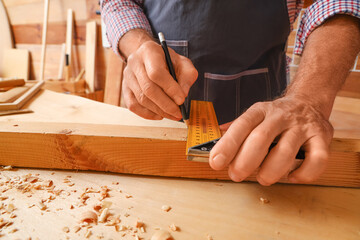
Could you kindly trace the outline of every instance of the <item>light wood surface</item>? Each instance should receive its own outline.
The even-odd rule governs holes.
[[[95,91],[95,76],[96,78],[95,71],[96,55],[97,33],[97,28],[96,23],[95,21],[91,21],[86,24],[86,56],[85,75],[85,79],[91,93]]]
[[[10,49],[14,47],[11,28],[10,26],[8,17],[7,12],[2,0],[0,0],[0,31],[1,35],[0,40],[0,76],[2,76],[3,63],[3,59],[4,53],[6,49]]]
[[[108,51],[110,51],[108,55],[108,64],[106,74],[106,78],[104,96],[104,103],[106,103],[111,104],[116,106],[120,106],[121,95],[122,85],[123,71],[125,63],[121,60],[122,59],[111,50]]]
[[[120,215],[121,225],[135,228],[136,221],[144,222],[146,232],[137,234],[142,239],[150,239],[157,227],[169,231],[175,240],[207,240],[209,235],[215,240],[227,240],[250,239],[254,240],[273,239],[284,239],[301,240],[305,239],[328,240],[359,240],[360,212],[360,189],[290,185],[279,184],[269,187],[263,187],[255,183],[235,183],[220,181],[173,179],[150,177],[140,177],[106,173],[32,170],[20,169],[16,171],[1,171],[1,183],[8,181],[18,185],[18,178],[28,174],[40,179],[36,182],[28,185],[43,185],[48,180],[53,180],[54,190],[64,190],[58,196],[45,189],[26,192],[12,188],[0,195],[5,198],[2,202],[6,204],[12,203],[16,209],[13,212],[16,218],[10,218],[7,212],[1,217],[14,223],[1,231],[6,239],[51,239],[67,239],[85,239],[86,227],[81,228],[78,233],[74,233],[74,227],[79,225],[82,212],[93,210],[93,206],[105,201],[110,202],[109,212],[115,216]],[[103,223],[92,224],[90,239],[136,239],[131,235],[131,231],[116,231],[114,226],[107,226]],[[100,193],[88,193],[89,198],[83,207],[79,198],[87,187],[99,191],[102,186],[106,186],[110,189],[108,198],[99,201]],[[45,200],[54,195],[54,200],[44,203],[46,210],[39,210],[38,201]],[[174,223],[181,231],[171,232],[168,226]],[[168,213],[161,209],[166,204],[172,209]],[[271,202],[263,204],[259,198],[265,198]],[[64,226],[70,229],[69,234],[63,231]],[[7,232],[15,228],[19,231],[8,234]],[[3,184],[1,190],[12,184]]]
[[[17,98],[23,94],[28,90],[29,90],[30,86],[24,86],[22,87],[16,87],[9,90],[3,93],[0,93],[0,103],[10,103],[17,99]]]
[[[30,60],[29,51],[25,49],[8,49],[4,51],[3,60],[3,69],[2,74],[1,76],[5,78],[21,78],[27,80],[29,79],[30,64]]]
[[[73,29],[74,23],[74,19],[73,21],[74,14],[72,9],[68,9],[67,14],[67,25],[66,32],[65,53],[68,57],[68,66],[65,67],[65,77],[66,81],[69,81],[69,77],[70,79],[72,76],[72,66],[73,54],[72,56],[74,30]]]
[[[44,81],[44,77],[45,61],[46,52],[47,36],[48,14],[49,16],[49,0],[45,0],[44,3],[44,10],[43,21],[42,40],[42,47],[41,56],[41,60],[40,65],[41,63],[40,70],[40,81]]]
[[[4,154],[0,156],[0,163],[18,166],[70,169],[95,170],[147,175],[156,175],[178,177],[220,179],[229,179],[226,171],[213,171],[207,163],[198,163],[186,161],[185,153],[186,149],[186,129],[184,124],[170,121],[149,121],[141,119],[125,109],[70,96],[44,91],[36,99],[24,107],[32,109],[36,113],[19,116],[11,116],[0,119],[4,121],[0,127],[0,151]],[[360,129],[344,125],[341,129],[335,131],[335,138],[331,145],[332,151],[327,170],[314,184],[340,186],[360,186],[360,168],[359,164],[360,140]],[[359,121],[360,116],[353,113],[349,119]],[[23,153],[16,150],[18,145],[22,146]],[[254,174],[247,180],[255,180]],[[342,118],[341,122],[347,122],[346,118]],[[281,182],[287,182],[286,178],[282,178]]]

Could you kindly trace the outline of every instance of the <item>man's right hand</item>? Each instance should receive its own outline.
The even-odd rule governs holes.
[[[130,31],[123,36],[119,43],[119,47],[121,51],[127,58],[127,65],[124,70],[123,84],[122,87],[125,103],[129,110],[144,118],[148,119],[159,120],[163,118],[168,118],[174,120],[180,120],[182,117],[179,107],[185,100],[191,86],[196,80],[198,75],[197,71],[189,59],[178,54],[169,47],[169,51],[178,81],[178,83],[173,79],[168,70],[163,49],[143,30],[136,29]]]

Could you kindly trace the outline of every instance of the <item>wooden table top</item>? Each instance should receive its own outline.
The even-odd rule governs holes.
[[[2,171],[0,175],[2,212],[1,218],[14,224],[1,228],[1,234],[7,239],[71,239],[84,239],[87,232],[91,232],[90,239],[136,239],[136,234],[142,239],[149,239],[158,228],[166,230],[176,239],[235,239],[337,239],[360,239],[360,189],[279,184],[269,187],[264,187],[256,183],[235,183],[223,181],[176,179],[172,178],[144,177],[108,173],[59,171],[27,169],[19,169],[15,171]],[[103,223],[91,224],[89,229],[85,226],[75,233],[83,212],[94,211],[93,206],[105,202],[112,202],[108,212],[121,220],[116,230],[115,226],[107,226]],[[102,186],[107,186],[109,196],[101,201],[99,191]],[[81,197],[86,188],[93,188],[94,192],[87,193],[88,198],[83,205]],[[135,232],[137,221],[143,222],[146,233]],[[49,180],[53,180],[52,190],[45,188],[36,190],[36,185],[47,185]],[[17,217],[11,218],[7,210],[11,202],[15,208],[12,213]],[[18,185],[21,180],[30,186],[26,192]],[[173,224],[180,230],[173,233],[168,227]],[[43,199],[46,210],[41,210],[38,203]],[[165,205],[170,206],[171,210],[167,212],[161,209]],[[120,231],[122,225],[131,230]],[[262,203],[261,198],[267,199],[270,203]],[[53,193],[63,190],[59,195]],[[67,227],[69,232],[65,233]]]

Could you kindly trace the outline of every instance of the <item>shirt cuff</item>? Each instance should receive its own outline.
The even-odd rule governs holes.
[[[313,4],[305,11],[301,20],[299,28],[297,33],[295,45],[294,54],[301,55],[303,51],[307,39],[313,30],[322,24],[326,20],[331,17],[337,14],[345,14],[360,18],[360,2],[355,0],[345,0],[341,1],[337,0],[318,0]]]
[[[130,6],[121,6],[121,1],[108,1],[104,0],[102,3],[102,17],[106,26],[107,32],[106,34],[113,51],[124,59],[118,47],[119,42],[122,36],[132,29],[145,29],[152,37],[152,33],[150,25],[141,7],[135,3]]]

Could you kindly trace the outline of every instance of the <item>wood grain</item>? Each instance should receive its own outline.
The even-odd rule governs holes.
[[[104,94],[104,103],[106,103],[111,104],[116,106],[120,106],[120,105],[122,86],[123,71],[125,63],[120,59],[120,57],[110,50],[108,57],[109,58],[108,63],[106,75],[105,89]]]
[[[95,21],[91,21],[86,24],[86,53],[85,74],[85,79],[88,86],[88,88],[90,92],[94,92],[95,90],[95,76],[96,78],[95,71],[96,56],[97,34],[97,26]]]
[[[25,86],[23,87],[16,87],[9,90],[3,93],[0,93],[0,103],[10,103],[17,99],[17,98],[23,94],[28,90],[29,90],[29,86]]]
[[[188,162],[185,155],[186,147],[186,129],[109,125],[96,125],[64,123],[36,123],[4,122],[0,128],[0,150],[3,154],[0,158],[0,164],[26,167],[72,169],[106,171],[135,174],[193,178],[220,179],[229,180],[227,171],[213,171],[207,163]],[[331,152],[328,166],[324,174],[312,184],[320,185],[341,186],[360,187],[360,153],[352,152]],[[256,180],[255,174],[247,179],[251,181]],[[17,146],[22,146],[22,151],[17,151]],[[279,182],[287,182],[285,177]],[[358,147],[360,140],[356,139]]]

